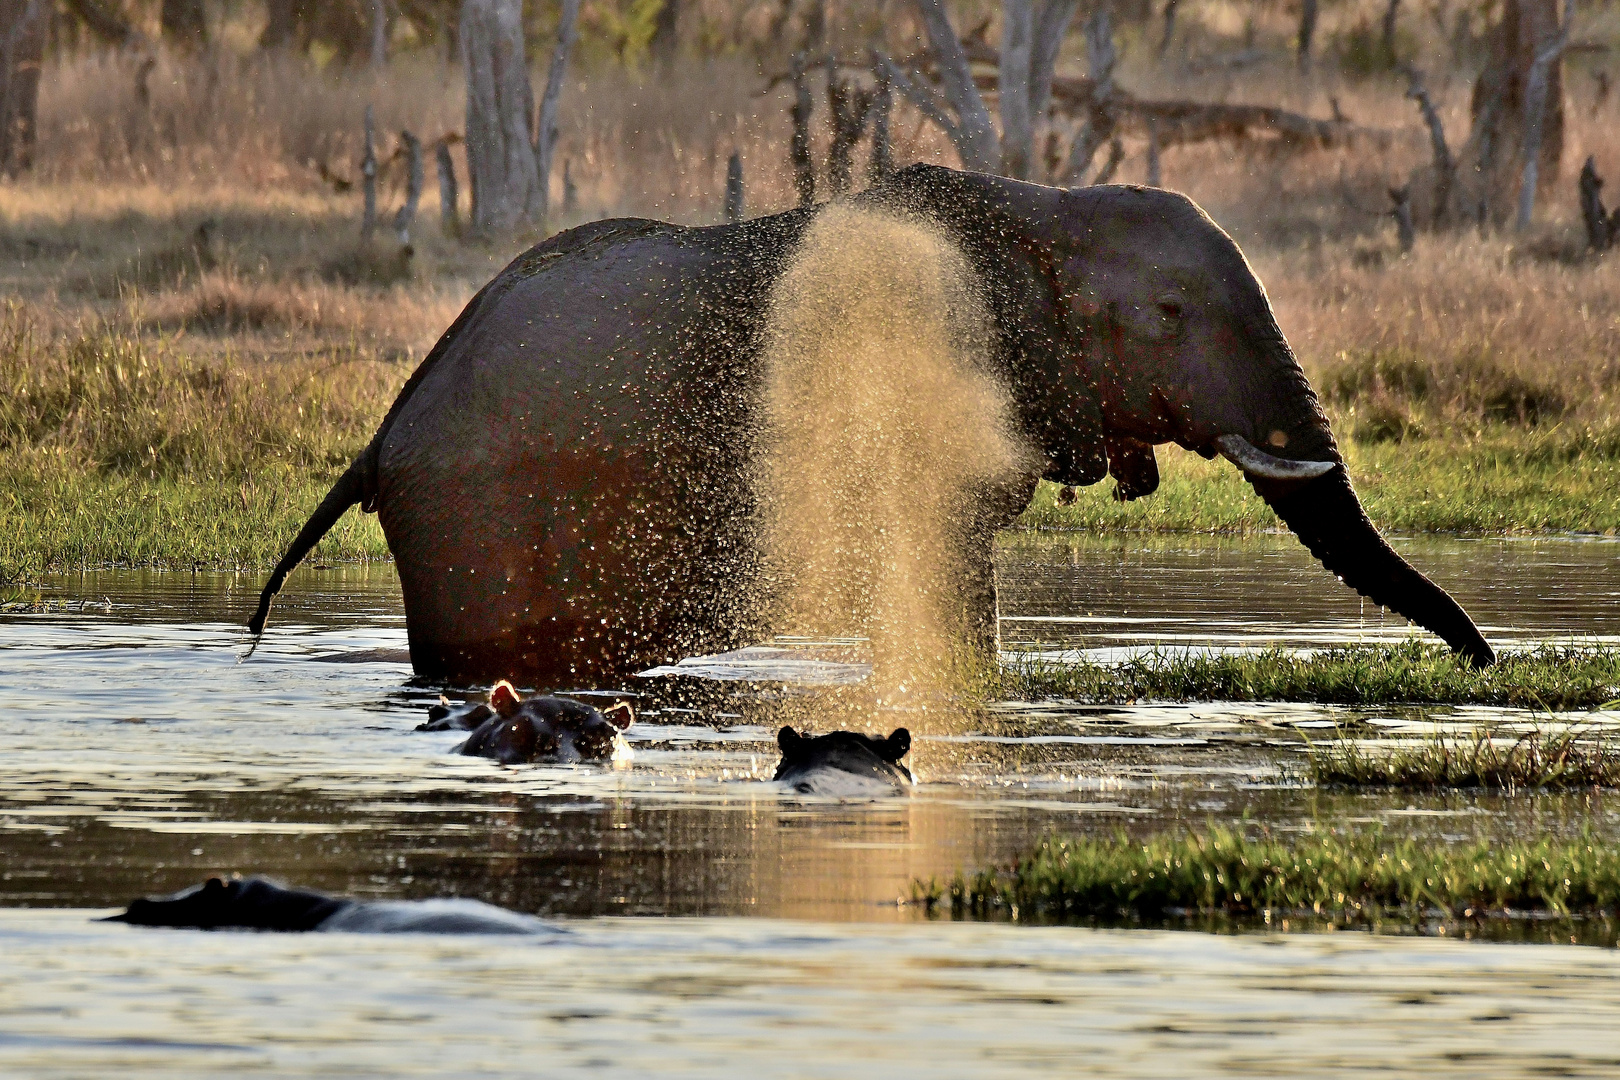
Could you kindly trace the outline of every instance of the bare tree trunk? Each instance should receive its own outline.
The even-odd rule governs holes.
[[[113,45],[135,45],[144,43],[144,37],[115,5],[108,0],[65,0],[65,5],[69,11],[83,21],[90,30],[101,40]]]
[[[387,65],[388,25],[387,0],[371,0],[371,22],[370,63],[373,68],[381,68]]]
[[[533,153],[536,165],[537,182],[528,206],[529,219],[540,229],[545,228],[549,205],[549,183],[558,135],[557,119],[569,56],[577,38],[577,21],[581,0],[563,0],[559,18],[558,38],[548,70],[546,85],[541,99],[535,130]],[[527,72],[523,78],[527,86]]]
[[[795,178],[800,207],[813,205],[815,194],[815,177],[810,147],[810,120],[814,109],[805,69],[805,56],[802,52],[795,55],[792,62],[792,80],[795,96],[791,112],[793,130],[790,145],[790,159]]]
[[[410,229],[417,212],[424,184],[424,167],[421,143],[409,130],[400,132],[407,158],[407,185],[405,202],[396,213],[394,227],[401,245],[410,245]]]
[[[1166,56],[1173,41],[1177,9],[1179,0],[1165,0],[1163,15],[1163,34],[1157,50],[1157,55],[1161,60]]]
[[[667,71],[672,67],[677,55],[679,40],[679,8],[680,0],[664,0],[655,18],[652,36],[649,43],[649,50],[655,62],[661,70]]]
[[[1303,0],[1297,44],[1298,66],[1302,72],[1309,71],[1311,64],[1311,48],[1318,16],[1318,0]]]
[[[1034,16],[1033,0],[1003,0],[1003,19],[998,80],[998,106],[1001,121],[1000,170],[1003,175],[1019,179],[1028,179],[1032,155],[1033,135],[1030,94],[1033,53]]]
[[[1065,179],[1084,185],[1084,177],[1098,149],[1111,142],[1117,145],[1116,120],[1112,106],[1114,91],[1112,76],[1117,57],[1113,42],[1111,21],[1107,6],[1098,8],[1087,21],[1085,27],[1088,57],[1094,87],[1087,116],[1075,138],[1065,170]],[[1112,175],[1112,169],[1105,165],[1095,183],[1105,182],[1100,177]],[[1112,164],[1117,169],[1118,160]]]
[[[985,172],[994,172],[999,162],[998,142],[989,110],[973,82],[971,69],[959,39],[950,22],[942,0],[913,0],[923,21],[946,100],[956,115],[956,120],[946,130],[965,168]],[[907,85],[896,80],[904,93]]]
[[[460,27],[463,64],[467,81],[466,147],[472,195],[471,231],[480,235],[509,231],[517,225],[535,200],[538,183],[535,151],[529,140],[532,94],[525,62],[520,0],[463,0]]]
[[[45,0],[0,0],[0,171],[13,178],[31,167],[35,142],[38,90],[49,9]]]
[[[1051,136],[1050,109],[1054,71],[1063,42],[1078,4],[1078,0],[1047,0],[1038,10],[1035,18],[1032,66],[1029,81],[1029,107],[1032,120],[1032,129],[1029,153],[1032,169],[1036,156],[1036,148],[1049,141]]]
[[[1154,122],[1150,121],[1147,154],[1147,186],[1157,188],[1162,186],[1160,150],[1157,126]]]
[[[1449,149],[1441,119],[1424,84],[1422,74],[1414,69],[1410,73],[1410,84],[1406,96],[1416,102],[1430,135],[1435,171],[1433,225],[1437,227],[1443,224],[1448,214],[1457,167]]]
[[[1579,199],[1591,250],[1598,253],[1608,250],[1614,238],[1610,225],[1610,219],[1601,199],[1601,188],[1604,181],[1596,174],[1594,157],[1588,155],[1578,180]]]
[[[1381,48],[1386,62],[1393,66],[1396,62],[1396,30],[1400,0],[1387,0],[1381,27]]]
[[[1516,219],[1516,229],[1523,231],[1531,225],[1538,184],[1542,142],[1551,68],[1560,61],[1568,41],[1575,10],[1575,0],[1565,0],[1565,13],[1562,27],[1555,27],[1555,34],[1540,47],[1530,69],[1525,99],[1523,152],[1524,160]]]
[[[872,143],[867,182],[875,184],[886,178],[892,170],[892,158],[889,127],[892,104],[891,82],[886,72],[880,67],[877,72],[877,84],[873,96]]]
[[[1525,119],[1531,72],[1544,46],[1556,39],[1560,31],[1558,0],[1503,0],[1501,20],[1490,34],[1491,56],[1474,85],[1471,102],[1472,127],[1471,140],[1481,148],[1481,170],[1477,177],[1477,200],[1499,224],[1519,194],[1523,173],[1525,140],[1529,133]],[[1546,68],[1546,86],[1541,109],[1537,183],[1544,191],[1555,184],[1562,154],[1564,125],[1562,64],[1556,57]]]
[[[1399,188],[1389,188],[1389,195],[1392,203],[1391,216],[1396,220],[1397,234],[1400,251],[1404,254],[1411,252],[1415,243],[1415,230],[1412,212],[1410,193],[1410,184]]]
[[[160,27],[164,39],[183,48],[192,49],[200,48],[208,43],[208,31],[206,11],[202,0],[162,0],[160,8]]]
[[[745,214],[743,169],[740,152],[734,150],[728,159],[724,206],[725,221],[736,223],[742,220]]]
[[[853,85],[840,75],[836,62],[829,60],[827,67],[827,87],[832,136],[827,162],[827,177],[830,194],[835,198],[849,191],[851,181],[851,160],[854,147],[863,132],[873,98],[871,93]]]
[[[454,165],[447,140],[441,140],[437,148],[436,159],[439,187],[442,231],[448,236],[459,236],[460,228],[458,213],[458,190]]]
[[[364,137],[365,153],[361,164],[364,204],[362,228],[362,237],[369,238],[375,229],[377,218],[376,181],[379,167],[375,147],[374,111],[372,106],[368,105],[365,112],[364,127]]]
[[[266,49],[292,48],[300,44],[299,38],[306,0],[266,0],[267,22],[259,40],[259,48]]]

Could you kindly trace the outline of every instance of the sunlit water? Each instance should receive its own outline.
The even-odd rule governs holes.
[[[1595,797],[1319,793],[1288,779],[1306,729],[1352,720],[1403,732],[1500,716],[1485,709],[1347,709],[1242,703],[1114,708],[1009,704],[928,727],[910,760],[922,783],[910,798],[851,803],[804,801],[773,787],[774,729],[750,708],[652,709],[628,733],[636,756],[626,767],[500,767],[449,755],[460,734],[414,732],[439,689],[411,684],[395,579],[389,567],[308,570],[294,576],[257,654],[239,663],[240,624],[260,583],[256,575],[101,573],[50,582],[0,615],[0,1075],[161,1075],[239,1066],[270,1074],[496,1073],[600,1062],[606,1072],[738,1072],[768,1075],[892,1075],[902,1067],[975,1075],[1083,1066],[1095,1075],[1334,1075],[1360,1068],[1401,1073],[1517,1075],[1553,1068],[1588,1076],[1619,1068],[1620,965],[1612,951],[1342,936],[1282,938],[929,923],[909,898],[911,882],[1015,858],[1046,832],[1138,832],[1248,818],[1282,830],[1370,819],[1433,838],[1620,829],[1615,813]],[[1000,566],[1007,644],[1048,650],[1315,645],[1409,634],[1404,624],[1363,608],[1287,538],[1240,542],[1016,536]],[[462,895],[566,920],[574,932],[565,945],[420,938],[299,937],[147,931],[88,922],[92,912],[233,870],[372,899]],[[1402,547],[1463,602],[1496,642],[1609,639],[1616,629],[1617,547],[1600,541],[1444,541]]]

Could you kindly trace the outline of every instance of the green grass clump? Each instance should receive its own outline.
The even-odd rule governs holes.
[[[948,900],[951,912],[959,917],[1001,915],[1030,920],[1152,918],[1174,913],[1216,913],[1239,916],[1307,914],[1353,920],[1393,914],[1416,918],[1469,916],[1510,911],[1562,916],[1612,914],[1620,903],[1620,853],[1587,832],[1574,839],[1486,840],[1450,845],[1388,836],[1380,826],[1345,832],[1314,832],[1286,838],[1251,838],[1233,829],[1215,827],[1205,831],[1133,840],[1121,833],[1110,839],[1048,839],[1015,866],[956,877],[946,889],[920,882],[913,891],[929,907]]]
[[[41,573],[109,565],[242,568],[272,565],[326,490],[364,446],[404,373],[342,349],[313,360],[274,363],[197,360],[180,352],[174,339],[144,335],[138,329],[106,321],[56,336],[39,333],[20,307],[0,311],[0,582]],[[323,542],[316,557],[359,559],[387,556],[375,519],[349,515]]]
[[[1302,701],[1349,705],[1454,703],[1570,709],[1593,708],[1620,697],[1620,650],[1603,647],[1542,646],[1503,654],[1495,665],[1477,670],[1444,647],[1413,640],[1390,645],[1334,647],[1306,655],[1276,647],[1250,654],[1146,653],[1117,664],[1016,662],[1003,666],[996,692],[1006,700],[1064,699],[1103,704],[1127,704],[1142,701]]]
[[[1479,728],[1460,738],[1440,736],[1378,749],[1350,737],[1310,742],[1308,746],[1308,775],[1318,785],[1394,787],[1413,791],[1463,788],[1572,790],[1620,786],[1620,751],[1600,740],[1582,741],[1574,727],[1550,733],[1532,731],[1513,738],[1498,737],[1489,728]]]

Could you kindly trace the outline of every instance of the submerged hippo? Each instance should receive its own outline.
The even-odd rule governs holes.
[[[633,723],[633,707],[623,700],[603,710],[570,699],[543,694],[521,699],[510,683],[503,680],[492,689],[489,702],[453,707],[446,700],[430,709],[429,720],[417,730],[469,730],[473,733],[456,751],[462,755],[487,757],[503,764],[609,761],[628,757],[630,752],[620,733]]]
[[[166,897],[135,899],[124,912],[104,920],[143,926],[202,929],[245,929],[292,932],[325,932],[561,935],[564,931],[539,919],[469,899],[437,899],[418,901],[360,901],[303,890],[289,889],[259,877],[227,881],[217,878]]]
[[[838,731],[812,737],[784,726],[777,736],[782,757],[773,778],[801,794],[843,797],[862,797],[903,794],[910,789],[913,779],[908,769],[899,762],[909,752],[910,736],[906,728],[897,728],[885,739],[847,731]]]

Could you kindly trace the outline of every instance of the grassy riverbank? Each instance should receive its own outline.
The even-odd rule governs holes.
[[[1172,652],[1142,654],[1118,664],[1024,662],[1006,666],[995,680],[994,694],[1007,700],[1061,699],[1104,704],[1125,704],[1143,701],[1303,701],[1348,705],[1463,703],[1527,708],[1590,709],[1620,698],[1620,649],[1546,646],[1503,654],[1496,665],[1477,671],[1442,646],[1413,641],[1390,645],[1336,647],[1304,655],[1278,648],[1248,654]]]
[[[1485,840],[1448,844],[1390,837],[1378,826],[1341,832],[1315,832],[1289,837],[1251,836],[1221,828],[1135,840],[1120,834],[1109,840],[1050,839],[1014,866],[959,876],[945,886],[918,882],[914,895],[931,910],[942,907],[957,917],[998,917],[1033,922],[1162,920],[1169,915],[1218,915],[1258,921],[1285,930],[1291,917],[1306,924],[1364,925],[1382,920],[1414,922],[1490,917],[1508,912],[1558,918],[1601,916],[1608,924],[1620,906],[1620,853],[1589,833],[1571,839]]]
[[[1620,752],[1611,736],[1570,726],[1561,730],[1501,733],[1482,727],[1463,735],[1437,734],[1420,741],[1405,740],[1375,747],[1349,736],[1309,741],[1307,775],[1318,786],[1394,788],[1409,791],[1433,791],[1463,788],[1503,790],[1573,791],[1620,787]]]

